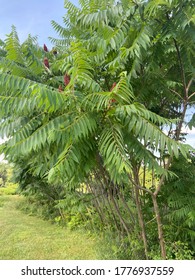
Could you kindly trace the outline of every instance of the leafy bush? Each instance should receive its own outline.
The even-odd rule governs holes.
[[[17,194],[17,188],[18,188],[17,184],[11,183],[6,183],[6,186],[5,187],[1,187],[0,190],[0,195],[13,195]]]
[[[188,244],[189,249],[194,252],[195,252],[195,187],[194,183],[195,173],[195,155],[191,154],[186,160],[182,155],[177,159],[175,159],[171,167],[171,171],[173,171],[177,176],[166,182],[161,198],[161,208],[163,212],[164,219],[164,223],[172,225],[172,242],[177,244],[177,240],[180,245],[184,247]]]

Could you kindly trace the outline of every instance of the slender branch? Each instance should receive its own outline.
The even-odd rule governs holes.
[[[165,243],[163,230],[161,218],[160,211],[157,200],[157,198],[154,194],[152,197],[152,198],[154,209],[155,214],[156,218],[157,225],[158,229],[158,235],[161,251],[161,255],[162,259],[166,260],[166,248]]]
[[[195,94],[195,92],[194,92],[189,96],[188,100],[192,98]]]
[[[155,217],[150,220],[151,221],[146,222],[146,225],[150,223],[155,220],[156,220],[156,215]]]
[[[189,92],[189,89],[193,81],[194,77],[192,77],[189,82],[187,86],[186,91]]]
[[[130,229],[128,228],[128,224],[127,226],[125,219],[124,221],[122,214],[121,216],[121,212],[118,205],[115,200],[115,199],[112,194],[110,188],[109,191],[110,198],[116,212],[116,214],[117,214],[121,224],[123,227],[127,234],[128,237],[130,233]]]
[[[128,177],[132,184],[139,189],[144,191],[147,192],[152,195],[154,193],[148,189],[142,187],[135,183],[133,179],[132,179],[130,174],[128,174]]]
[[[170,89],[170,91],[176,94],[179,98],[183,99],[181,95],[179,93],[172,89]]]
[[[135,223],[135,218],[132,211],[131,210],[128,205],[127,202],[126,203],[123,193],[122,195],[120,191],[119,194],[119,196],[122,201],[125,208],[126,208],[130,215],[131,219],[133,223],[134,225]]]

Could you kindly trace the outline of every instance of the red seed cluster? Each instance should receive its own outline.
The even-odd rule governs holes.
[[[46,45],[44,44],[43,48],[45,52],[48,52],[48,49]]]
[[[45,67],[50,68],[48,59],[46,58],[44,58],[44,62],[43,60]]]
[[[64,76],[64,83],[66,87],[70,82],[70,76],[66,73]]]

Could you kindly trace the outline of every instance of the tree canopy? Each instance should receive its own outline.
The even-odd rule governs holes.
[[[80,190],[82,184],[88,187],[87,193],[97,197],[97,192],[110,201],[115,212],[113,220],[117,215],[116,228],[119,225],[128,235],[132,232],[132,221],[126,222],[123,216],[124,209],[130,209],[129,201],[135,204],[136,211],[130,214],[137,216],[144,244],[146,257],[148,257],[147,240],[142,209],[142,201],[145,195],[150,195],[152,199],[156,218],[162,258],[166,258],[166,254],[159,207],[157,199],[165,181],[174,176],[170,169],[173,159],[182,155],[186,160],[194,149],[183,143],[182,129],[188,107],[193,106],[195,99],[194,66],[195,40],[194,29],[195,19],[194,15],[195,9],[193,1],[166,0],[136,1],[100,1],[84,0],[78,8],[69,1],[65,1],[66,14],[64,18],[65,28],[52,20],[52,25],[62,39],[50,39],[56,45],[50,52],[45,44],[43,48],[38,46],[36,37],[29,36],[24,43],[20,43],[15,27],[4,42],[0,41],[0,92],[1,120],[0,135],[8,140],[0,146],[9,161],[14,162],[19,171],[20,180],[24,180],[24,186],[31,177],[28,185],[36,181],[47,186],[49,190],[58,185],[64,199],[64,191]],[[102,210],[103,198],[95,202],[97,210],[103,220]],[[146,182],[147,173],[152,178],[150,187]],[[194,127],[194,118],[191,119],[190,127]]]

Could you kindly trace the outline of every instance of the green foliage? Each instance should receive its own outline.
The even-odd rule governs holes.
[[[17,186],[18,188],[17,184],[9,183],[8,184],[7,182],[6,187],[1,187],[0,190],[0,195],[15,195],[17,192]]]
[[[85,223],[87,218],[92,218],[87,216],[90,210],[91,200],[91,195],[89,194],[85,194],[81,191],[79,190],[73,193],[72,191],[66,192],[64,199],[63,199],[56,201],[56,203],[55,208],[59,210],[61,216],[57,217],[56,221],[61,222],[61,223],[66,225],[68,228],[72,229],[77,228]]]
[[[169,249],[167,253],[168,259],[185,260],[194,260],[194,255],[193,251],[189,249],[188,243],[183,243],[180,241],[176,241],[178,242],[173,243],[169,246],[168,247]]]
[[[172,242],[171,240],[171,242],[167,244],[167,259],[172,260],[194,260],[194,255],[193,251],[189,249],[188,243],[184,243],[180,241],[178,241]],[[151,251],[149,255],[150,258],[156,260],[160,260],[161,258],[160,254],[159,249],[157,246],[155,249],[151,249]]]
[[[20,43],[15,27],[4,42],[0,42],[0,105],[2,109],[0,113],[1,124],[0,136],[6,139],[0,150],[5,153],[6,159],[15,164],[16,181],[20,183],[20,188],[24,194],[38,201],[46,214],[59,222],[64,219],[72,228],[89,219],[92,227],[100,222],[108,228],[113,223],[112,231],[117,232],[126,257],[129,253],[128,248],[136,247],[135,253],[130,254],[132,258],[141,257],[143,252],[140,243],[136,241],[137,231],[136,225],[139,200],[144,201],[146,210],[144,218],[151,220],[151,199],[141,193],[140,189],[151,192],[153,188],[145,189],[145,182],[141,185],[140,168],[162,182],[166,180],[177,180],[172,175],[178,172],[166,165],[166,159],[180,159],[180,153],[186,160],[192,148],[180,142],[183,137],[181,130],[187,108],[194,103],[194,15],[194,5],[191,0],[186,3],[182,1],[117,1],[97,1],[85,0],[80,2],[80,7],[76,7],[71,1],[65,1],[67,13],[64,18],[65,28],[54,21],[51,23],[62,39],[58,40],[52,39],[56,46],[57,53],[45,51],[37,45],[36,39],[30,36],[24,43]],[[190,197],[181,198],[177,188],[173,198],[169,197],[169,216],[176,224],[187,217],[187,225],[194,232],[194,210],[192,205],[187,202]],[[176,241],[180,248],[186,247],[186,241],[181,238]],[[93,225],[91,217],[96,210],[99,217]],[[137,203],[135,198],[134,186],[139,188]],[[83,194],[80,190],[81,184],[85,184],[87,190]],[[114,254],[119,256],[118,246]],[[43,63],[44,59],[48,60],[48,66]],[[193,193],[189,185],[188,194]],[[133,242],[128,244],[131,235]],[[189,124],[193,127],[193,118]],[[89,196],[94,197],[88,201]]]
[[[170,222],[174,225],[174,229],[175,235],[181,242],[188,243],[192,251],[195,249],[195,197],[194,180],[195,172],[194,157],[194,153],[186,160],[181,156],[173,162],[171,169],[178,177],[174,178],[165,184],[163,193],[162,194],[161,202],[165,205],[162,206],[166,209],[165,216],[168,220]]]
[[[0,162],[0,195],[12,195],[16,194],[18,185],[13,183],[12,177],[13,171],[13,167],[7,163],[2,162],[1,164]]]
[[[194,234],[195,230],[194,217],[194,200],[195,202],[194,193],[194,155],[192,154],[186,159],[180,154],[179,158],[173,160],[170,170],[177,175],[165,181],[161,194],[158,198],[161,214],[163,227],[165,235],[167,255],[167,259],[194,259]],[[158,235],[155,230],[156,224],[153,212],[153,207],[152,200],[149,194],[145,194],[142,198],[144,218],[146,222],[146,228],[148,235],[148,245],[150,248],[149,257],[153,259],[161,259],[158,241]]]

